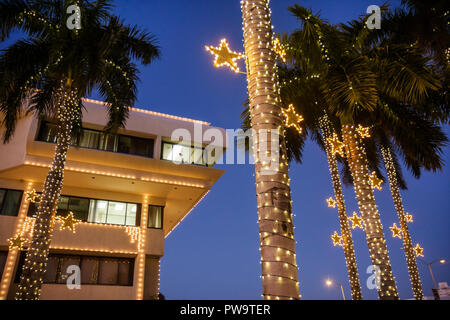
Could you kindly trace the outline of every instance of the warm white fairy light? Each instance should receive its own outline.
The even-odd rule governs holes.
[[[416,256],[407,224],[413,221],[412,215],[408,213],[405,214],[402,197],[401,196],[396,172],[396,168],[393,160],[392,151],[389,147],[383,146],[381,148],[384,161],[394,205],[399,219],[401,236],[403,239],[403,249],[405,253],[409,276],[413,291],[416,300],[423,300],[424,296],[420,276],[417,265]],[[397,227],[396,223],[394,226]]]
[[[222,39],[219,47],[205,46],[206,50],[215,56],[214,66],[218,68],[224,66],[228,66],[232,70],[237,73],[241,72],[240,71],[238,66],[237,61],[244,58],[244,55],[240,53],[232,51],[229,47],[229,45],[226,39]]]
[[[391,265],[382,226],[371,183],[369,177],[367,155],[360,136],[353,125],[344,125],[342,129],[348,162],[350,167],[354,183],[354,187],[361,215],[364,221],[365,232],[372,263],[380,268],[380,285],[378,291],[381,299],[398,299],[397,289],[394,277],[392,273]]]

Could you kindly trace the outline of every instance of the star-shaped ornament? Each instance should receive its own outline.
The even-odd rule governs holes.
[[[214,66],[217,67],[227,66],[236,73],[240,72],[237,62],[240,59],[244,58],[244,55],[230,50],[229,45],[226,39],[222,39],[219,47],[205,46],[206,50],[210,52],[211,54],[215,56]]]
[[[369,180],[371,185],[373,189],[377,189],[381,191],[382,189],[381,185],[384,181],[383,180],[378,178],[375,171],[374,173],[373,171],[372,175],[369,176]]]
[[[363,229],[363,223],[362,225],[363,220],[362,217],[359,217],[356,212],[353,212],[353,216],[348,218],[348,220],[352,222],[352,229],[354,229],[358,228]]]
[[[16,237],[8,239],[10,246],[9,245],[10,250],[15,249],[23,250],[23,248],[24,244],[28,242],[28,240],[24,238],[20,235],[17,235]]]
[[[405,216],[407,224],[408,223],[412,223],[414,222],[413,217],[410,213],[407,213]]]
[[[420,246],[418,243],[415,248],[412,249],[415,251],[416,255],[416,257],[424,257],[423,251],[425,250],[421,247]]]
[[[287,128],[292,127],[294,127],[298,132],[300,135],[302,132],[302,128],[300,127],[300,123],[305,120],[304,119],[301,115],[297,114],[297,113],[293,104],[289,105],[288,109],[282,109],[283,119],[284,117],[284,123]]]
[[[37,190],[33,189],[30,191],[25,192],[25,198],[27,202],[35,203],[39,203],[40,201],[40,195],[35,191]]]
[[[396,223],[394,223],[392,227],[390,227],[391,232],[392,230],[393,236],[394,238],[398,238],[401,239],[402,237],[402,230],[399,228],[398,227]]]
[[[359,125],[357,129],[356,129],[359,134],[363,139],[366,138],[370,138],[371,136],[370,132],[370,128],[368,127],[364,127],[360,125]]]
[[[340,237],[336,231],[335,232],[331,237],[332,241],[333,239],[333,244],[336,248],[336,246],[340,246],[343,247],[343,242],[342,244],[343,239],[341,235]]]
[[[73,212],[71,212],[65,217],[60,216],[56,218],[61,222],[61,225],[60,230],[63,230],[68,229],[75,233],[75,226],[81,223],[83,221],[74,218],[74,216]]]
[[[338,154],[342,157],[344,157],[345,156],[344,151],[345,144],[341,141],[339,139],[338,135],[335,133],[334,133],[332,138],[328,138],[328,142],[329,142],[332,148],[332,153],[334,154]]]
[[[337,202],[331,197],[327,199],[326,199],[329,208],[336,208],[337,204]]]

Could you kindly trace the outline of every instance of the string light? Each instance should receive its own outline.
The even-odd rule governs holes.
[[[25,239],[19,234],[12,238],[9,238],[8,241],[10,245],[9,244],[9,248],[10,250],[17,249],[21,251],[24,249],[24,245],[29,241],[26,239]]]
[[[369,176],[369,179],[372,189],[379,189],[377,190],[382,191],[382,186],[383,180],[378,178],[378,177],[375,171]]]
[[[394,239],[395,238],[397,238],[401,239],[402,238],[401,233],[401,229],[399,228],[398,227],[396,223],[395,222],[391,228],[390,226],[390,230],[392,231]]]
[[[286,63],[287,60],[286,59],[287,54],[286,50],[282,44],[281,43],[279,38],[274,38],[273,43],[273,45],[274,51],[283,63]]]
[[[386,146],[382,146],[381,150],[387,174],[392,197],[399,221],[403,242],[403,249],[405,253],[409,276],[413,291],[416,300],[423,300],[424,296],[416,259],[416,256],[407,224],[413,222],[413,218],[411,214],[405,212],[397,178],[396,168],[393,159],[392,150]]]
[[[218,68],[223,66],[227,66],[236,73],[240,72],[239,68],[237,64],[237,61],[245,57],[240,53],[234,52],[230,50],[229,45],[226,39],[222,39],[219,47],[205,46],[206,50],[210,52],[211,54],[215,56],[214,66]]]
[[[341,141],[340,142],[339,136],[335,133],[333,133],[333,135],[330,139],[330,137],[327,139],[330,144],[332,149],[331,151],[333,155],[338,154],[342,157],[344,157],[345,156],[344,151],[345,144]]]
[[[332,198],[334,197],[329,197],[331,198],[326,199],[329,208],[336,208],[337,204],[337,202]]]
[[[415,248],[412,249],[415,251],[416,257],[424,257],[424,253],[423,255],[424,250],[418,243]]]
[[[370,128],[368,127],[364,127],[360,125],[359,125],[357,129],[356,129],[359,134],[363,139],[366,138],[370,138],[371,136],[370,132]]]
[[[299,134],[302,134],[302,128],[300,127],[300,123],[305,120],[302,116],[298,115],[293,104],[292,104],[286,109],[282,109],[282,112],[284,120],[284,124],[286,128],[288,128],[292,127],[296,129]]]
[[[74,218],[74,214],[73,212],[69,212],[69,213],[66,217],[58,216],[57,215],[56,220],[61,222],[60,229],[61,231],[66,229],[71,230],[74,234],[76,233],[75,226],[81,223],[81,220],[76,219]]]
[[[342,236],[340,236],[337,232],[336,230],[333,235],[332,234],[331,238],[333,242],[334,247],[339,246],[343,247],[343,241]]]
[[[353,212],[353,216],[348,218],[348,220],[352,222],[352,229],[354,229],[358,228],[363,229],[363,219],[361,217],[360,218],[356,212]]]

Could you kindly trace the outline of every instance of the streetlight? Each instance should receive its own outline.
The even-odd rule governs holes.
[[[343,287],[343,285],[333,280],[329,279],[327,279],[326,282],[325,282],[328,287],[331,287],[333,284],[339,286],[341,289],[343,300],[346,300],[345,293]]]
[[[446,260],[442,259],[438,259],[431,262],[427,262],[424,260],[419,258],[418,260],[425,264],[428,268],[434,284],[434,288],[437,289],[437,284],[433,274],[432,267],[431,266],[435,263],[440,262],[438,263],[445,264],[446,262]]]

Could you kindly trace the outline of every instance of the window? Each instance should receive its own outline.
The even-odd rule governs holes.
[[[19,211],[23,192],[21,191],[4,189],[0,189],[0,215],[11,216],[17,216]]]
[[[149,213],[148,226],[149,228],[162,229],[163,227],[163,219],[164,207],[151,205],[149,206],[148,215]]]
[[[67,273],[68,267],[74,265],[80,267],[81,273],[81,285],[99,285],[122,286],[133,286],[134,259],[101,257],[82,256],[78,256],[55,254],[50,254],[48,259],[47,270],[44,281],[47,284],[66,284],[68,274]],[[20,280],[20,275],[25,259],[26,253],[22,253],[20,258],[18,270],[15,281],[17,284]]]
[[[67,216],[69,212],[73,212],[75,218],[85,222],[94,223],[133,226],[139,226],[140,218],[141,205],[139,204],[100,200],[66,196],[61,196],[58,205],[57,214],[61,216]],[[38,205],[30,202],[28,216],[34,216],[38,210]]]
[[[205,166],[207,165],[205,150],[204,148],[187,146],[176,144],[169,142],[162,142],[162,159],[164,160],[173,161],[177,163],[189,164],[193,164]],[[213,150],[212,155],[213,157],[215,154],[215,150]]]
[[[116,135],[106,134],[101,131],[83,128],[79,139],[73,139],[71,144],[74,146],[83,148],[92,149],[117,153],[121,153],[153,158],[154,140],[150,139],[135,137],[124,135]],[[37,139],[39,141],[51,143],[56,143],[57,131],[57,125],[44,121],[41,124]]]
[[[6,264],[8,253],[7,251],[0,251],[0,278],[1,278]]]

